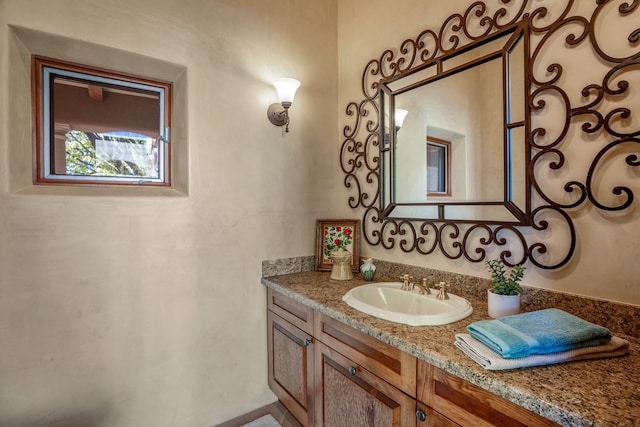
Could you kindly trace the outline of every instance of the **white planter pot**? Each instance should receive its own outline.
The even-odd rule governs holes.
[[[488,313],[491,318],[496,318],[520,313],[520,294],[516,295],[501,295],[495,294],[490,290],[488,290]]]

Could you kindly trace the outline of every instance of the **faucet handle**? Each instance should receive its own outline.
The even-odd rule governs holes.
[[[450,285],[445,283],[446,282],[442,281],[436,286],[440,288],[437,298],[443,300],[449,299],[449,297],[447,293],[445,288],[450,287]]]
[[[404,290],[411,290],[413,287],[413,276],[412,276],[408,274],[404,274],[399,278],[401,279],[403,284],[402,285],[401,289]]]

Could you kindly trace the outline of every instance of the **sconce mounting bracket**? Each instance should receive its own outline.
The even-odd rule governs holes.
[[[286,124],[287,120],[287,114],[286,110],[281,103],[272,103],[268,108],[267,115],[271,123],[277,126],[282,126]]]

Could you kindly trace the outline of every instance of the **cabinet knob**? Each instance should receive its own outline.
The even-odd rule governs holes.
[[[349,370],[349,374],[353,376],[354,374],[355,376],[358,370],[356,367],[350,366],[348,372]]]
[[[307,347],[313,342],[308,338],[303,341],[303,346],[306,347]]]
[[[427,413],[421,410],[419,410],[416,412],[416,416],[417,420],[422,422],[426,421],[427,417]]]

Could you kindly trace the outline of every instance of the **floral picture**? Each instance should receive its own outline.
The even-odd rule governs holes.
[[[324,231],[324,250],[323,255],[325,259],[330,259],[330,254],[333,250],[342,249],[352,252],[353,233],[354,231],[353,227],[347,226],[327,226]]]
[[[358,220],[317,220],[316,241],[317,248],[316,253],[316,270],[331,270],[332,266],[330,256],[331,252],[340,249],[348,251],[352,254],[352,259],[351,266],[353,271],[357,271],[359,260],[359,240],[360,224]]]

